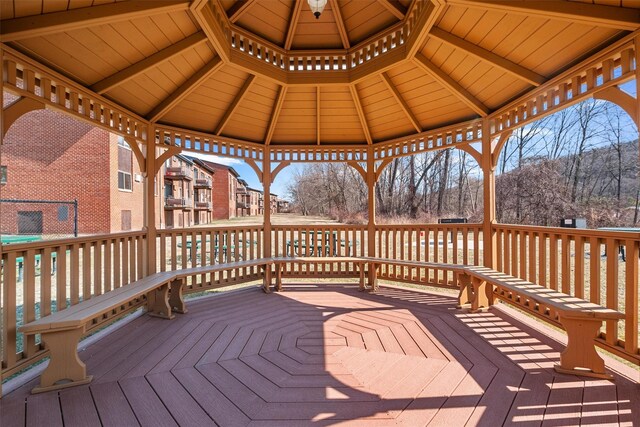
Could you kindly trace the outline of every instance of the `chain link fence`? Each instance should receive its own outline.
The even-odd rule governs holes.
[[[38,200],[4,199],[0,199],[0,233],[3,244],[22,243],[31,241],[72,237],[78,237],[78,200],[68,201]]]

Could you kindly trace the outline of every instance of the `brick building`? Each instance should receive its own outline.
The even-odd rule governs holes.
[[[74,232],[73,202],[77,200],[78,214],[77,222],[78,234],[97,234],[141,229],[143,225],[143,178],[134,154],[124,139],[76,119],[51,110],[37,110],[24,115],[11,126],[4,140],[0,161],[0,199],[23,200],[64,201],[68,204],[22,203],[1,203],[0,232],[4,234],[22,234],[69,235]],[[249,187],[232,167],[184,155],[177,155],[167,160],[161,167],[154,184],[156,219],[157,228],[176,228],[209,223],[213,220],[263,214],[263,192]],[[277,212],[277,195],[271,195],[271,212]],[[15,100],[5,95],[5,105]]]
[[[202,164],[206,165],[208,168],[214,172],[214,177],[212,185],[212,214],[214,220],[227,219],[233,218],[237,216],[237,198],[236,193],[238,190],[239,182],[238,184],[239,174],[232,167],[216,163],[210,161],[202,160]]]
[[[48,110],[37,110],[24,115],[11,126],[4,140],[0,162],[4,176],[0,191],[0,198],[15,200],[72,201],[77,200],[78,212],[78,234],[88,234],[113,232],[142,228],[142,198],[143,184],[139,169],[130,149],[117,142],[119,137],[63,114]],[[73,233],[73,219],[72,205],[62,205],[38,203],[6,203],[2,204],[1,231],[5,234],[21,233],[53,235]],[[5,104],[13,101],[10,97],[5,97]]]
[[[156,190],[157,210],[161,212],[160,226],[167,228],[177,228],[210,223],[212,219],[212,190],[214,170],[199,159],[181,155],[176,155],[167,160],[160,170],[160,175],[164,183],[161,196]]]

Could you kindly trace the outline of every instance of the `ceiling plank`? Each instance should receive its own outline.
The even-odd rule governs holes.
[[[539,86],[547,80],[544,77],[528,69],[510,61],[490,51],[480,47],[475,44],[454,35],[434,26],[429,35],[456,48],[464,51],[468,54],[488,63],[534,86]]]
[[[248,92],[255,79],[256,75],[249,75],[249,78],[247,79],[220,121],[214,132],[216,135],[220,135],[227,124],[231,116]]]
[[[286,36],[285,40],[284,47],[287,50],[291,49],[291,47],[295,33],[300,14],[302,9],[304,0],[296,0],[292,13],[291,18],[289,21],[289,25]]]
[[[338,0],[330,0],[331,8],[333,12],[339,33],[344,49],[350,49],[350,43],[347,31],[343,20],[338,2]]]
[[[185,51],[207,41],[206,35],[202,32],[198,32],[186,38],[134,64],[92,85],[90,89],[99,94],[103,94],[150,69],[167,61]]]
[[[267,132],[265,136],[265,145],[270,145],[271,140],[282,108],[287,91],[287,86],[280,86],[280,87],[273,109],[271,116],[271,120],[268,127]]]
[[[234,23],[255,4],[255,0],[244,0],[242,1],[236,1],[232,7],[228,10],[229,22]]]
[[[417,132],[422,132],[423,130],[419,122],[412,112],[410,108],[397,89],[391,79],[385,71],[381,76],[383,81],[387,87],[391,92],[393,96],[405,114],[406,115]]]
[[[188,79],[175,91],[157,105],[146,117],[152,122],[155,122],[181,101],[224,65],[222,60],[218,55],[215,58],[206,64]]]
[[[132,0],[133,1],[119,2],[106,4],[38,15],[24,17],[2,21],[0,28],[0,42],[6,42],[37,37],[98,25],[102,25],[147,16],[178,11],[188,10],[190,1],[182,0],[169,0],[165,1],[153,0],[146,1]]]
[[[448,0],[447,4],[483,9],[545,17],[552,19],[568,20],[572,22],[594,26],[628,30],[632,31],[640,28],[640,10],[636,9],[576,2],[570,2],[559,0],[532,0],[522,1],[500,0]]]
[[[370,145],[373,143],[371,135],[361,103],[357,89],[355,85],[349,85],[349,89],[355,105],[362,128],[364,134],[368,144]]]
[[[320,99],[320,86],[316,86],[316,129],[317,145],[320,145],[321,141],[320,126],[321,108]]]
[[[417,54],[414,60],[415,63],[456,96],[474,111],[481,116],[484,117],[489,114],[489,109],[469,92],[447,74],[437,67],[422,54]]]
[[[406,14],[405,8],[396,0],[378,0],[379,3],[399,20],[403,20]]]

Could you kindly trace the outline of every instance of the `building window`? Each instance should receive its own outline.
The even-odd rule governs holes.
[[[4,185],[5,184],[7,183],[7,166],[0,166],[0,184]]]
[[[125,147],[120,144],[121,139],[124,141],[121,137],[118,140],[118,189],[126,191],[132,191],[132,173],[133,171],[132,152],[129,147]]]
[[[68,219],[68,206],[64,205],[58,207],[58,221],[67,221]]]
[[[132,183],[131,174],[123,171],[118,171],[118,188],[121,190],[132,191]]]
[[[119,135],[117,142],[118,146],[125,148],[129,150],[131,149],[127,142],[125,141],[124,137],[120,136]]]

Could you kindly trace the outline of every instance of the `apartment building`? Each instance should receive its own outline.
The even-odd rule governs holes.
[[[163,213],[159,226],[169,228],[177,228],[210,223],[213,217],[212,212],[212,194],[214,170],[199,159],[181,155],[177,155],[167,160],[161,169],[160,174],[164,181],[162,196],[162,209],[157,209]]]
[[[1,233],[38,234],[50,235],[73,234],[74,218],[70,203],[76,200],[78,209],[77,230],[79,234],[94,234],[141,229],[143,222],[143,207],[142,203],[143,179],[132,152],[123,140],[115,135],[63,114],[49,110],[37,110],[20,117],[7,132],[2,148],[0,198],[11,200],[24,200],[24,203],[2,202]],[[10,95],[4,94],[5,105],[14,101]],[[52,201],[68,202],[64,204],[49,203]]]
[[[0,199],[25,200],[31,203],[1,203],[0,232],[4,234],[42,234],[46,235],[71,234],[74,230],[73,205],[77,203],[77,234],[99,234],[141,229],[143,225],[143,203],[144,179],[132,150],[123,138],[52,110],[37,110],[24,115],[12,125],[5,137],[0,160]],[[163,163],[154,181],[156,228],[177,228],[210,223],[214,220],[263,214],[263,192],[249,187],[233,167],[178,154]],[[277,196],[271,195],[271,212],[277,212]],[[13,102],[14,98],[6,93],[5,104]],[[48,203],[52,201],[66,202],[62,204]]]

